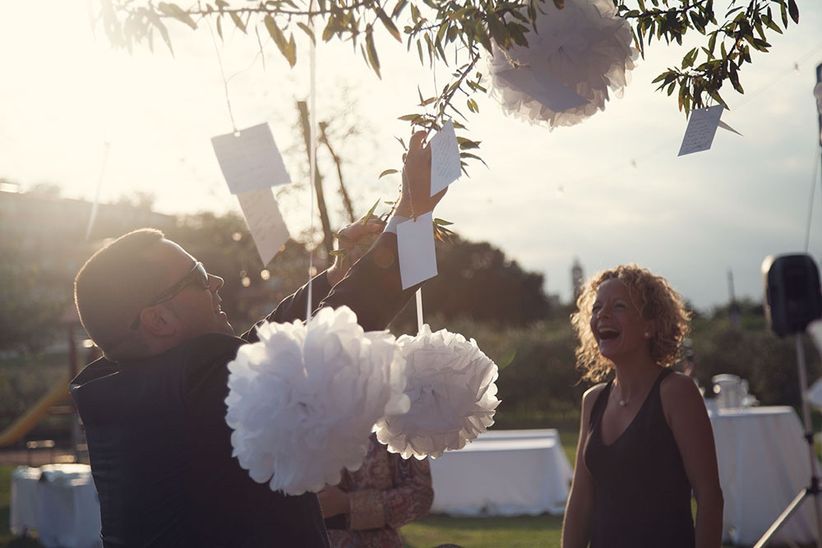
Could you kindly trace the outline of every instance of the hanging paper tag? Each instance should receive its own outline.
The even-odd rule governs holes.
[[[444,189],[461,176],[461,168],[458,144],[452,122],[448,121],[430,141],[429,145],[431,149],[431,186],[430,195],[433,196]]]
[[[279,251],[289,238],[289,232],[280,212],[275,198],[272,189],[268,188],[242,193],[237,195],[241,207],[248,227],[264,266],[268,264]]]
[[[232,194],[238,194],[284,184],[289,184],[291,180],[267,122],[259,125],[241,130],[237,134],[231,133],[212,138],[212,144],[222,172]]]
[[[715,106],[699,109],[695,109],[691,113],[683,140],[678,155],[681,156],[710,149],[724,108],[721,104]]]
[[[431,211],[416,218],[400,223],[397,227],[398,251],[402,287],[405,289],[438,275],[437,268],[434,235],[433,219]]]
[[[724,129],[740,136],[743,136],[740,132],[736,130],[732,127],[726,123],[720,120],[718,127]]]

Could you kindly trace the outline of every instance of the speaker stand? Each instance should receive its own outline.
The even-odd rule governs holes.
[[[804,437],[807,443],[811,475],[808,487],[802,489],[756,543],[753,548],[763,548],[808,497],[812,497],[815,509],[816,537],[816,548],[822,548],[822,514],[820,514],[820,484],[817,472],[817,462],[814,449],[813,431],[810,416],[810,408],[806,398],[807,384],[807,377],[804,348],[802,344],[801,333],[795,333],[795,339],[803,423],[805,432]]]

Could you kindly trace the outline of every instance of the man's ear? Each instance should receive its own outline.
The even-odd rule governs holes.
[[[175,335],[177,332],[177,319],[167,307],[160,305],[154,305],[143,309],[140,313],[140,323],[141,327],[147,334],[157,337],[166,337]]]

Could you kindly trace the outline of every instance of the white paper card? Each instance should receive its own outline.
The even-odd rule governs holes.
[[[721,104],[715,106],[699,109],[695,109],[691,113],[683,140],[678,155],[681,156],[710,149],[724,108]]]
[[[238,135],[231,133],[212,138],[212,144],[222,172],[232,194],[237,194],[289,183],[291,180],[267,122],[259,125],[240,130]]]
[[[433,219],[431,212],[404,222],[397,225],[398,252],[402,287],[406,289],[433,277],[438,274],[436,259]]]
[[[585,105],[589,102],[573,90],[546,74],[540,74],[539,78],[535,77],[534,70],[530,67],[522,66],[517,68],[497,72],[496,77],[507,83],[510,87],[524,91],[531,97],[549,109],[555,112],[561,112]]]
[[[743,136],[740,132],[736,130],[732,127],[726,123],[720,120],[718,127],[726,130],[736,134],[740,136]]]
[[[433,196],[444,189],[461,176],[461,168],[458,145],[453,125],[449,120],[430,141],[429,145],[431,149],[431,191],[429,195]]]
[[[237,195],[241,207],[248,227],[256,246],[264,267],[270,262],[289,238],[288,229],[279,210],[278,205],[271,188],[267,188],[242,193]]]

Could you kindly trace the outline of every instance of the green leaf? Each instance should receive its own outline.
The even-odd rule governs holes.
[[[498,45],[505,49],[508,47],[510,40],[505,26],[499,18],[494,12],[489,12],[487,20],[489,32]]]
[[[289,63],[292,68],[296,64],[296,51],[286,39],[284,34],[277,24],[273,16],[269,15],[265,15],[264,22],[265,26],[269,34],[281,53]],[[293,34],[290,41],[293,43]]]
[[[174,56],[174,53],[171,41],[166,26],[162,22],[158,16],[153,12],[148,12],[147,16],[150,21],[158,31],[173,56]]]
[[[486,162],[480,157],[477,155],[471,153],[465,152],[461,152],[460,154],[460,158],[468,158],[479,161],[484,165],[488,167]]]
[[[763,21],[768,28],[780,34],[784,33],[783,32],[781,28],[773,21],[771,17],[767,16],[763,17]]]
[[[187,25],[192,29],[197,29],[197,25],[189,13],[176,4],[164,2],[160,2],[157,7],[160,12],[168,16],[176,19]]]
[[[727,105],[717,90],[710,89],[706,92],[708,92],[709,96],[713,98],[716,102],[722,105],[727,108]]]
[[[666,71],[657,76],[651,83],[655,83],[660,82],[667,79],[670,73],[670,72]],[[663,85],[665,85],[664,82]]]
[[[385,176],[398,173],[398,169],[387,169],[380,173],[378,177],[379,180]]]
[[[381,200],[382,199],[377,199],[370,209],[369,210],[364,217],[365,221],[364,221],[366,225],[369,221],[374,215],[374,213],[379,204]],[[388,171],[390,170],[385,170]]]
[[[295,66],[297,60],[296,47],[296,43],[292,32],[289,36],[289,40],[287,46],[287,50],[286,57],[291,67]]]
[[[229,15],[237,28],[241,30],[243,33],[247,33],[247,29],[245,24],[242,19],[236,12],[230,11]]]
[[[379,78],[381,79],[379,59],[373,36],[373,28],[371,24],[368,24],[366,28],[366,52],[369,63]]]
[[[375,10],[378,17],[388,31],[398,42],[402,42],[400,32],[394,23],[383,10],[378,6]]]
[[[795,0],[788,0],[788,10],[791,18],[797,25],[799,22],[799,12],[798,7]]]
[[[741,85],[739,80],[738,73],[738,67],[733,63],[729,63],[729,70],[728,75],[731,82],[735,90],[740,93],[744,94],[744,90]]]
[[[682,70],[693,66],[695,60],[698,53],[698,48],[694,48],[688,52],[683,58],[681,66]]]
[[[466,138],[462,137],[457,137],[458,145],[461,150],[474,149],[479,148],[480,142],[470,140]]]
[[[490,39],[488,34],[485,29],[482,25],[478,23],[475,29],[475,34],[476,38],[489,53],[493,52]]]
[[[312,42],[315,42],[315,38],[314,33],[310,27],[304,23],[300,22],[297,22],[297,26],[309,37]]]
[[[391,14],[393,18],[395,18],[400,15],[400,14],[406,6],[408,4],[408,0],[399,0],[395,6]]]

